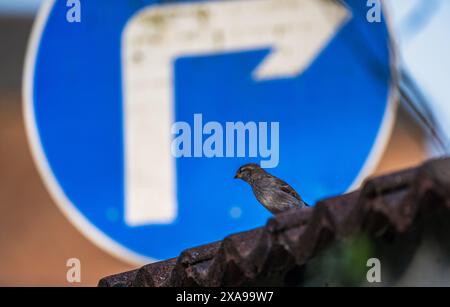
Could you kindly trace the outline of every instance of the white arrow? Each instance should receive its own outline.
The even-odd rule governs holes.
[[[269,48],[273,50],[252,74],[256,80],[292,77],[299,75],[306,70],[339,29],[350,16],[349,11],[333,0],[246,0],[244,1],[222,1],[154,6],[150,6],[136,14],[128,23],[123,33],[122,46],[124,101],[125,177],[125,221],[130,227],[154,223],[171,223],[177,217],[174,164],[170,149],[171,137],[170,128],[173,121],[173,62],[178,56],[214,54],[233,51]]]

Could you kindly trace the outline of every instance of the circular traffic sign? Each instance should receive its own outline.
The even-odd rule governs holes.
[[[311,204],[326,196],[342,193],[357,186],[373,169],[380,157],[390,132],[394,108],[391,47],[386,22],[369,23],[366,18],[368,7],[359,0],[335,1],[293,0],[280,2],[273,0],[207,1],[105,1],[84,1],[79,8],[80,19],[69,20],[66,1],[50,1],[42,8],[35,24],[27,56],[24,88],[27,129],[36,162],[49,190],[64,213],[88,238],[121,258],[138,263],[175,256],[185,248],[221,239],[228,234],[260,226],[270,215],[255,199],[248,186],[233,180],[234,171],[244,163],[257,162],[288,182]]]

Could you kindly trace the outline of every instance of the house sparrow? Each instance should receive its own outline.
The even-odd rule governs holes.
[[[282,180],[268,173],[257,164],[252,163],[241,166],[236,173],[234,179],[241,179],[248,183],[252,187],[254,194],[259,202],[272,213],[275,214],[294,208],[302,208],[308,205],[304,202],[300,196],[292,187]]]

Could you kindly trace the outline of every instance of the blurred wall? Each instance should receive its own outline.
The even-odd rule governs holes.
[[[59,210],[46,190],[33,162],[26,137],[22,112],[21,87],[22,71],[26,47],[33,19],[22,17],[0,17],[0,235],[0,285],[70,285],[66,280],[66,261],[70,258],[78,258],[81,262],[81,285],[96,285],[99,278],[113,273],[131,269],[132,265],[121,262],[98,248],[78,232]]]

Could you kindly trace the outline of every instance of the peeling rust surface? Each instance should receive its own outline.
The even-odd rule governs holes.
[[[146,265],[139,269],[103,278],[98,286],[150,286],[154,287],[169,286],[231,286],[286,285],[289,274],[296,271],[322,251],[337,241],[364,233],[375,239],[389,232],[399,236],[405,236],[410,230],[431,214],[450,216],[450,158],[428,161],[420,167],[368,180],[359,191],[321,201],[311,208],[296,209],[279,214],[270,219],[264,227],[228,236],[224,240],[186,250],[177,258]]]

